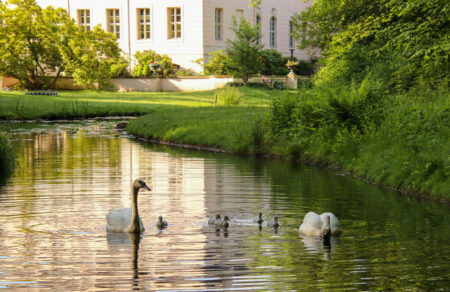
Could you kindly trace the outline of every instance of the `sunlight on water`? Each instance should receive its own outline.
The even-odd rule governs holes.
[[[15,124],[8,127],[8,138],[15,144],[19,154],[19,164],[14,177],[0,191],[0,288],[14,288],[70,290],[106,290],[213,291],[274,290],[413,289],[426,290],[445,289],[449,288],[450,260],[448,207],[428,202],[420,202],[349,177],[305,166],[293,166],[286,162],[243,159],[228,155],[195,152],[149,145],[132,139],[114,129],[114,121],[91,121],[75,123]],[[108,210],[129,207],[130,182],[139,177],[145,178],[152,191],[142,191],[139,196],[139,208],[146,230],[141,236],[106,232],[106,216]],[[342,238],[333,238],[330,246],[324,246],[320,239],[299,237],[297,230],[305,214],[312,210],[318,213],[330,211],[337,215],[344,229]],[[229,230],[217,230],[206,223],[209,217],[218,213],[231,217]],[[253,220],[261,210],[266,221],[277,214],[282,224],[278,229],[259,227]],[[161,214],[170,224],[160,232],[154,225]]]

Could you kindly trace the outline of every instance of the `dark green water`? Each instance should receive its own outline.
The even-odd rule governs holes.
[[[14,177],[0,191],[0,288],[26,288],[30,290],[142,290],[155,291],[291,290],[448,290],[450,286],[450,223],[449,208],[432,202],[424,202],[336,173],[307,166],[296,166],[280,161],[242,159],[235,156],[188,151],[145,144],[115,132],[112,121],[71,124],[18,124],[9,128],[8,137],[15,144],[19,154],[19,165]],[[108,234],[105,228],[107,211],[129,206],[129,190],[132,180],[143,176],[153,190],[139,195],[139,208],[146,230],[140,237],[127,234]],[[324,247],[320,239],[300,237],[297,230],[307,211],[332,212],[339,218],[344,232],[340,238],[332,240],[331,247]],[[232,224],[227,231],[217,231],[205,223],[208,217],[218,213],[229,216]],[[283,225],[275,231],[263,225],[261,229],[252,221],[260,210],[266,219],[278,214]],[[160,233],[154,225],[161,214],[170,224]]]

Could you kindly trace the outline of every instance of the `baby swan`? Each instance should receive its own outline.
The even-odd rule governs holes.
[[[229,220],[228,216],[223,216],[225,217],[221,220],[220,220],[216,223],[216,227],[218,227],[225,228],[225,229],[229,227]]]
[[[267,223],[267,227],[275,227],[273,228],[279,227],[278,217],[276,215],[274,218]]]
[[[145,230],[142,222],[139,216],[138,209],[138,193],[140,189],[151,190],[146,184],[142,177],[134,181],[131,187],[131,208],[124,208],[110,211],[107,215],[107,230],[111,232],[118,232],[139,233]]]
[[[209,218],[208,223],[210,225],[216,225],[216,223],[220,222],[221,218],[220,214],[217,214],[215,218],[213,217]]]
[[[254,220],[254,222],[259,224],[260,226],[264,221],[264,219],[262,217],[262,212],[259,212],[259,216],[258,218]]]
[[[167,221],[163,220],[163,217],[161,216],[159,216],[158,222],[156,224],[157,228],[162,229],[167,227],[168,225]]]

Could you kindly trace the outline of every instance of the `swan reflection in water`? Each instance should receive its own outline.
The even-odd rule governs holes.
[[[324,256],[324,259],[328,261],[331,257],[330,256],[332,248],[333,248],[340,243],[340,238],[338,237],[332,237],[328,240],[324,240],[321,238],[317,236],[306,236],[300,235],[300,237],[304,245],[307,252],[314,253],[319,253],[323,252]]]
[[[139,251],[139,247],[141,239],[141,233],[123,233],[111,232],[107,231],[107,238],[108,248],[111,250],[122,250],[124,247],[127,248],[131,247],[132,252],[131,256],[133,271],[133,286],[137,286],[139,277],[138,265]]]

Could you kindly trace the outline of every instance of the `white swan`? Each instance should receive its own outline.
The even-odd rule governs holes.
[[[107,220],[107,231],[118,232],[139,233],[145,230],[142,222],[139,216],[138,209],[138,193],[140,189],[145,189],[151,191],[142,178],[139,178],[134,181],[132,185],[131,192],[131,208],[124,208],[110,211],[106,216]]]
[[[342,232],[337,217],[333,213],[327,212],[324,213],[319,216],[319,215],[313,212],[308,212],[305,216],[302,223],[299,228],[299,234],[306,236],[319,236],[328,239],[332,236],[339,236]]]

